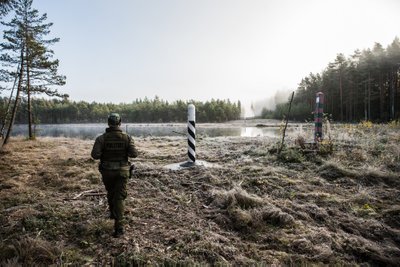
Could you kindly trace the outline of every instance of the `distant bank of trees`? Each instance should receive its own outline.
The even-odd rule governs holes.
[[[377,42],[372,49],[356,50],[353,55],[346,57],[342,54],[338,54],[334,62],[329,63],[325,70],[321,73],[315,74],[311,73],[306,77],[302,79],[296,91],[291,110],[291,118],[298,120],[311,119],[313,115],[311,113],[315,107],[315,94],[320,91],[324,93],[325,97],[325,103],[324,112],[331,114],[334,121],[352,121],[369,120],[383,122],[400,119],[400,42],[397,36],[392,43],[385,49]],[[277,105],[275,111],[264,109],[261,116],[265,118],[271,118],[282,119],[283,114],[287,113],[287,103]]]
[[[74,101],[54,99],[49,100],[45,99],[32,99],[33,120],[37,123],[87,123],[106,122],[108,113],[111,112],[117,112],[122,116],[123,122],[139,123],[146,122],[185,122],[187,119],[187,107],[189,103],[193,103],[196,107],[196,122],[222,122],[239,119],[241,115],[241,105],[240,101],[232,103],[228,100],[213,100],[204,102],[194,101],[177,101],[169,103],[157,97],[153,99],[138,99],[130,103],[113,104],[111,103],[100,103],[94,102],[90,103],[82,101],[76,102]],[[27,123],[27,101],[23,99],[21,103],[21,107],[16,117],[16,123]],[[2,117],[8,100],[6,97],[0,99],[0,117]]]

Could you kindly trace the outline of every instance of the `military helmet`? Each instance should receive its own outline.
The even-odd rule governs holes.
[[[108,125],[111,126],[119,126],[121,123],[121,118],[119,114],[117,113],[110,113],[108,116]]]

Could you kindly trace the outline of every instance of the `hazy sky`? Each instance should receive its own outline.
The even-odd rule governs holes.
[[[248,103],[273,95],[276,90],[288,89],[295,90],[300,80],[311,72],[318,73],[341,52],[349,56],[356,49],[372,48],[376,41],[385,47],[392,42],[396,35],[400,37],[400,0],[392,0],[115,0],[34,0],[33,6],[42,13],[48,13],[48,21],[53,22],[52,33],[62,40],[53,47],[56,56],[60,61],[60,73],[67,75],[67,84],[59,90],[70,95],[71,100],[79,100],[105,102],[129,102],[137,98],[158,96],[167,100],[187,99],[206,100],[213,98],[239,100]]]

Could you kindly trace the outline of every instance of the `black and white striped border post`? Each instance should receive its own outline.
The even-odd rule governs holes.
[[[196,146],[195,137],[196,132],[195,127],[195,107],[193,104],[189,104],[188,107],[188,135],[187,133],[188,141],[188,154],[189,162],[194,163],[195,163],[196,159],[195,144]]]

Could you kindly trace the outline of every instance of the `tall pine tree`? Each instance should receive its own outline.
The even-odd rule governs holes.
[[[13,9],[15,0],[0,0],[0,17],[4,16]]]
[[[46,14],[40,15],[38,11],[32,8],[32,0],[14,0],[15,16],[10,23],[2,23],[9,29],[4,32],[4,39],[7,41],[0,45],[3,53],[0,57],[4,67],[19,66],[17,94],[12,112],[6,137],[4,143],[7,143],[15,118],[21,92],[26,94],[28,102],[28,117],[29,137],[33,139],[32,126],[32,111],[31,98],[32,94],[37,94],[44,93],[50,96],[67,97],[69,96],[61,94],[53,87],[65,84],[65,76],[59,75],[58,72],[59,60],[53,60],[54,52],[48,48],[49,46],[59,41],[59,38],[48,39],[44,39],[50,32],[50,28],[53,24],[44,22],[48,19]],[[9,70],[3,70],[3,74],[11,76],[16,74]]]

